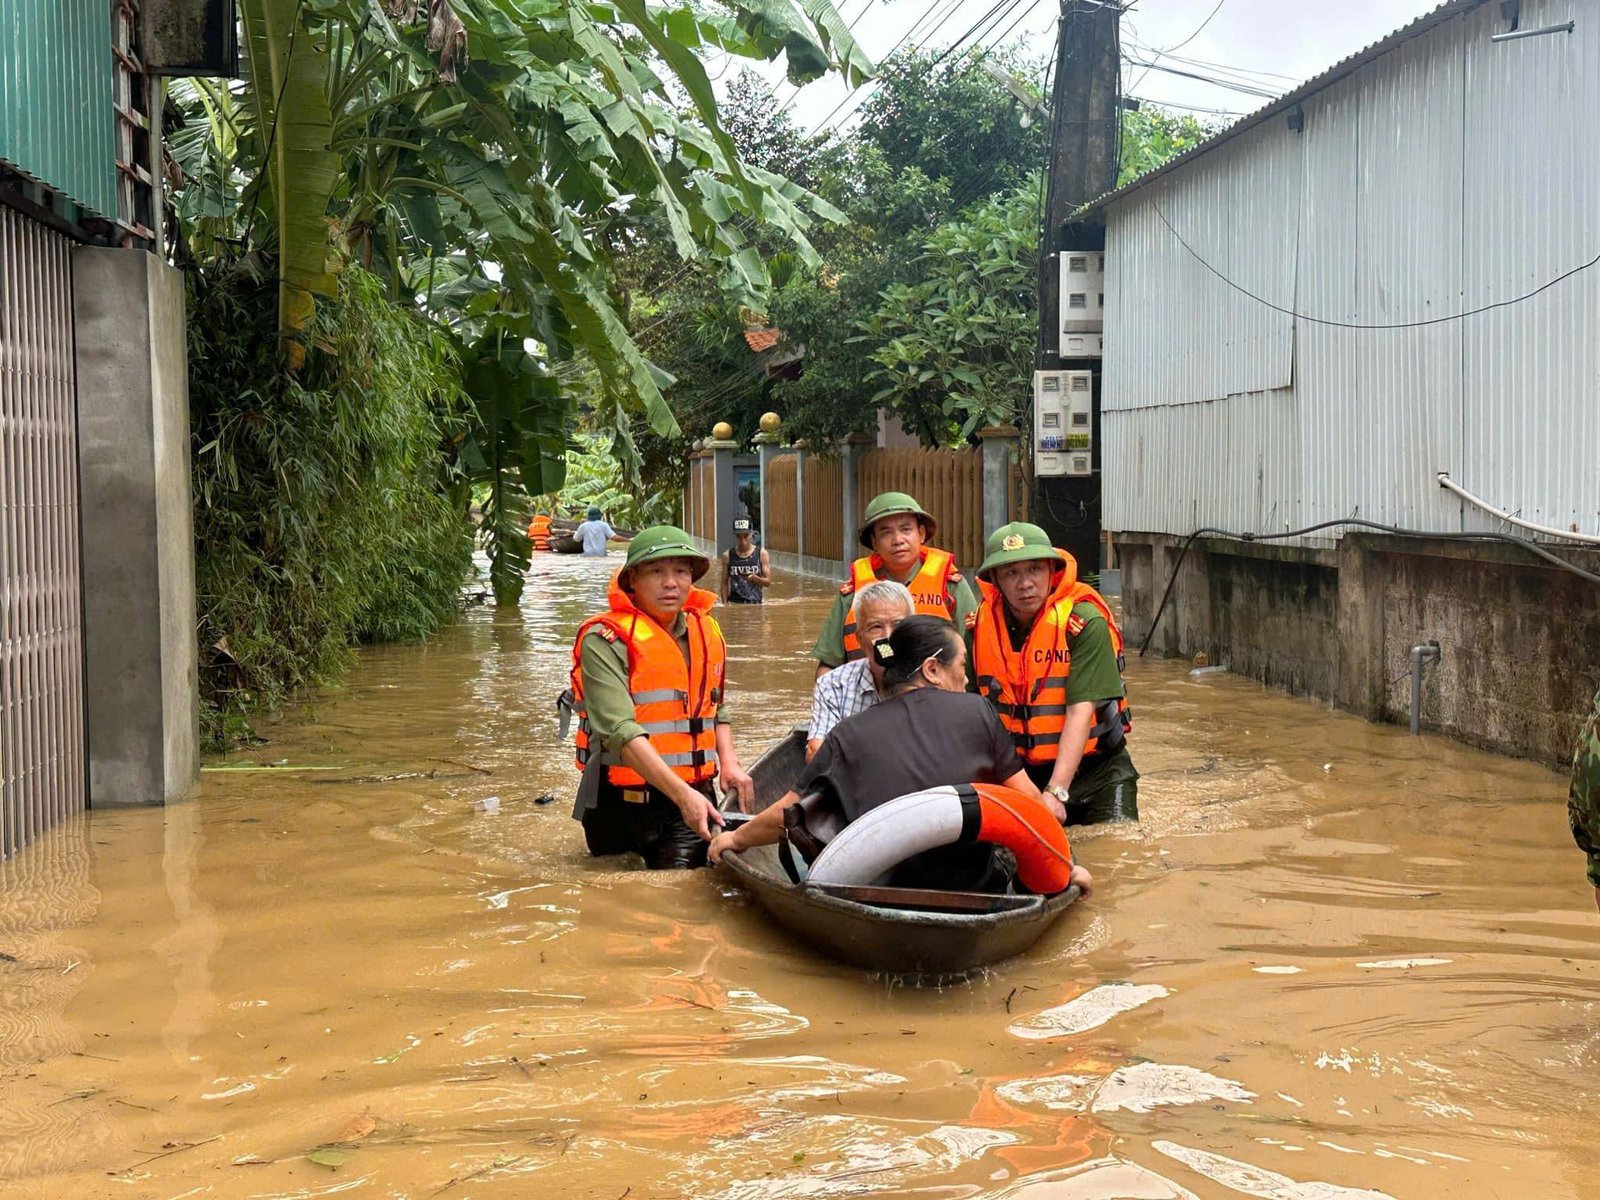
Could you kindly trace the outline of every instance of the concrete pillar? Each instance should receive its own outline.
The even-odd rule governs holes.
[[[181,273],[143,251],[78,246],[73,257],[76,355],[79,414],[87,716],[91,806],[160,804],[192,794],[199,774],[196,610],[191,492],[184,294]]]
[[[985,538],[1013,519],[1011,508],[1011,484],[1013,468],[1017,461],[1019,438],[1018,431],[1012,427],[990,427],[979,431],[978,435],[982,442],[983,519]]]
[[[739,443],[731,440],[707,440],[705,448],[712,458],[712,529],[708,536],[715,542],[718,554],[732,547],[731,524],[738,507],[734,460],[740,449]]]
[[[806,449],[805,440],[795,442],[795,494],[797,538],[797,554],[806,555],[811,552],[807,545],[805,524],[804,485]]]
[[[842,464],[843,493],[842,502],[842,545],[841,560],[850,563],[863,554],[859,541],[859,515],[861,507],[859,484],[860,463],[864,454],[875,445],[874,437],[864,434],[854,434],[845,441]]]
[[[766,548],[768,541],[769,487],[768,488],[770,467],[779,452],[779,436],[760,432],[753,441],[757,444],[760,476],[759,486],[760,496],[760,531],[761,545]]]

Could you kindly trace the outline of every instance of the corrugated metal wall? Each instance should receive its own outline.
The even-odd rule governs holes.
[[[1575,32],[1495,44],[1489,37],[1504,27],[1496,5],[1488,5],[1416,38],[1305,101],[1303,133],[1272,119],[1113,205],[1108,212],[1106,344],[1103,429],[1106,525],[1119,530],[1185,533],[1202,524],[1267,532],[1351,515],[1424,529],[1490,529],[1495,524],[1437,488],[1438,470],[1495,503],[1552,526],[1600,530],[1600,267],[1582,272],[1531,299],[1465,319],[1406,329],[1344,329],[1279,314],[1218,280],[1177,239],[1246,290],[1299,314],[1360,324],[1409,324],[1515,298],[1600,254],[1600,160],[1588,149],[1600,103],[1600,19],[1577,0],[1524,0],[1523,29],[1577,19]]]
[[[0,38],[0,158],[99,216],[114,218],[117,214],[112,61],[111,4],[106,0],[14,0],[7,6],[5,35]]]
[[[0,858],[7,857],[61,818],[85,807],[85,745],[76,396],[69,241],[11,210],[0,207]]]

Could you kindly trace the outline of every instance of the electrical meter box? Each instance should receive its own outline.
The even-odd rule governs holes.
[[[1060,285],[1059,295],[1060,333],[1059,355],[1064,358],[1100,357],[1102,347],[1105,254],[1101,251],[1081,251],[1065,250],[1059,253]]]
[[[1038,477],[1089,476],[1092,472],[1093,373],[1089,371],[1039,371],[1034,374],[1034,431],[1035,473]]]

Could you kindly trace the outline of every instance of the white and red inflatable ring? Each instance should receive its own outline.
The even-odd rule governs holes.
[[[1066,832],[1042,804],[1002,784],[943,785],[904,795],[873,809],[851,823],[827,844],[806,875],[807,882],[835,884],[872,884],[880,881],[897,865],[916,854],[942,846],[983,842],[1005,846],[1016,855],[1018,880],[1030,890],[1043,896],[1059,893],[1069,886],[1072,861]]]

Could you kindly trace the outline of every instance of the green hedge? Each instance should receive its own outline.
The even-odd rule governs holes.
[[[411,640],[432,633],[456,611],[461,583],[470,566],[472,534],[465,499],[445,470],[465,425],[459,366],[444,335],[385,299],[379,280],[357,268],[342,272],[339,297],[320,302],[305,365],[294,378],[283,373],[275,325],[275,276],[268,261],[246,257],[219,271],[189,272],[190,389],[203,737],[214,748],[250,735],[249,717],[271,710],[301,689],[335,683],[350,662],[352,646],[363,640]]]

